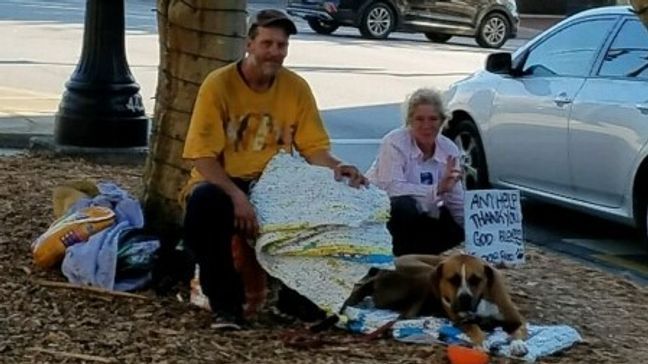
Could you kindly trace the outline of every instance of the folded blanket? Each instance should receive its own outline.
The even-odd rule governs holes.
[[[256,243],[257,258],[264,269],[270,274],[309,299],[325,311],[337,313],[352,290],[354,283],[364,276],[372,266],[392,267],[391,238],[385,226],[389,213],[389,200],[386,193],[373,186],[358,189],[350,187],[344,182],[335,181],[332,171],[328,168],[312,166],[302,160],[281,152],[270,161],[259,181],[251,190],[251,202],[255,206],[261,229],[261,235]]]

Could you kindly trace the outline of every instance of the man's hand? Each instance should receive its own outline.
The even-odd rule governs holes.
[[[446,166],[442,177],[437,189],[438,194],[443,194],[451,191],[459,180],[461,180],[463,176],[462,170],[457,166],[457,157],[448,156]]]
[[[353,165],[339,164],[334,168],[334,172],[335,180],[340,181],[344,178],[348,178],[348,182],[351,187],[358,188],[361,186],[367,186],[368,182],[367,178],[361,174],[357,168]]]
[[[359,171],[355,166],[342,163],[340,160],[332,155],[329,150],[321,150],[308,156],[307,161],[311,164],[331,168],[334,172],[335,180],[340,181],[344,178],[348,178],[348,182],[350,186],[357,188],[363,185],[368,185],[368,181]]]
[[[255,238],[258,236],[259,230],[258,222],[255,211],[247,196],[243,192],[233,195],[232,199],[234,210],[234,224],[236,229],[247,237],[251,238]]]

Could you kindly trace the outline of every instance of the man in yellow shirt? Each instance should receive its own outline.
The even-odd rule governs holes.
[[[258,234],[258,224],[254,209],[248,198],[250,183],[258,178],[269,160],[281,150],[291,151],[294,147],[309,163],[331,168],[336,179],[348,178],[350,185],[356,187],[368,183],[356,167],[344,164],[330,153],[330,142],[311,91],[306,81],[282,65],[287,53],[289,36],[297,32],[295,25],[283,12],[276,10],[261,10],[250,20],[245,57],[240,61],[218,69],[208,75],[199,90],[185,144],[183,157],[192,160],[194,165],[190,180],[181,195],[186,205],[184,225],[186,245],[195,253],[199,265],[201,285],[215,315],[214,328],[238,329],[242,320],[243,289],[241,280],[233,265],[231,250],[231,238],[236,233],[253,239]]]

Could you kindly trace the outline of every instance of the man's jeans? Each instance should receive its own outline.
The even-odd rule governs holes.
[[[239,273],[235,270],[231,248],[232,238],[235,231],[234,224],[234,208],[231,198],[220,187],[205,182],[195,187],[188,199],[184,222],[185,242],[187,246],[194,254],[199,266],[199,277],[202,291],[208,298],[213,312],[226,311],[242,318],[242,309],[244,301],[244,287]],[[249,181],[233,179],[234,183],[244,192],[248,193],[250,185]]]

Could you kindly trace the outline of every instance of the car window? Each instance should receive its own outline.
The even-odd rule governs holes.
[[[621,77],[640,78],[644,79],[648,78],[648,31],[641,22],[634,20],[629,20],[624,23],[616,37],[607,51],[598,75],[605,76],[612,76]]]
[[[565,27],[555,33],[531,50],[525,61],[523,71],[524,75],[547,76],[585,76],[589,74],[591,64],[604,40],[607,36],[615,20],[611,19],[591,19]]]

